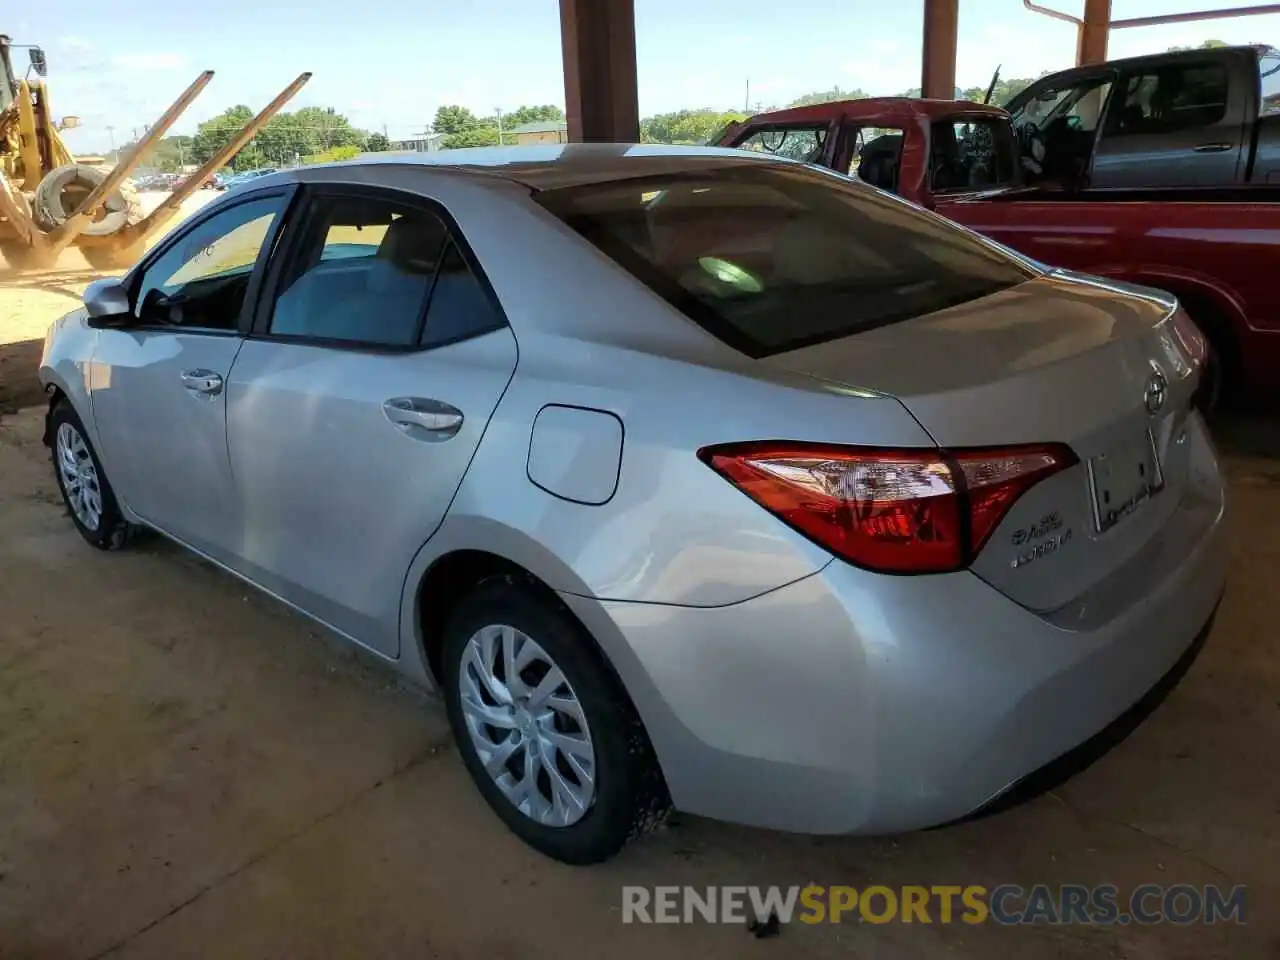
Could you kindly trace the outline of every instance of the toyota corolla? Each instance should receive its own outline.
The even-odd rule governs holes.
[[[443,695],[463,761],[484,798],[513,832],[544,853],[578,864],[607,858],[674,808],[745,823],[804,832],[887,832],[938,824],[989,809],[1131,724],[1186,667],[1207,631],[1224,585],[1223,480],[1195,400],[1205,342],[1171,297],[1049,269],[868,186],[796,163],[730,151],[597,145],[467,152],[306,168],[263,177],[221,197],[179,227],[123,278],[98,281],[49,332],[39,372],[50,396],[46,438],[72,523],[90,545],[113,550],[154,529],[320,622]]]

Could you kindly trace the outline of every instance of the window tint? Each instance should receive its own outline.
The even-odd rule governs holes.
[[[1004,121],[976,119],[937,122],[933,124],[931,134],[931,188],[938,192],[988,189],[1013,182],[1015,175],[1015,150],[1010,127]]]
[[[714,335],[751,356],[761,356],[840,338],[866,329],[940,310],[1017,284],[1033,273],[979,238],[897,200],[835,176],[810,169],[741,165],[710,172],[595,184],[542,192],[535,198],[636,277]]]
[[[1166,67],[1128,77],[1122,84],[1119,101],[1108,117],[1108,135],[1163,134],[1217,123],[1225,115],[1227,94],[1227,70],[1221,63]]]
[[[236,329],[252,272],[262,246],[285,202],[285,197],[277,196],[237,204],[194,226],[142,273],[135,303],[135,313],[140,319],[171,323],[181,326],[220,329]]]
[[[1280,114],[1280,53],[1268,52],[1259,56],[1260,88],[1260,115],[1266,116]]]
[[[499,328],[505,322],[482,285],[473,273],[456,244],[451,241],[441,262],[428,310],[422,340],[423,346],[435,346]]]
[[[824,126],[803,126],[781,127],[756,131],[737,144],[736,148],[775,155],[798,161],[816,163],[821,162],[825,148],[828,129]]]
[[[421,321],[447,239],[447,230],[440,218],[419,209],[379,198],[323,197],[316,200],[303,227],[304,238],[282,279],[269,330],[274,334],[390,346],[410,347],[418,343]]]

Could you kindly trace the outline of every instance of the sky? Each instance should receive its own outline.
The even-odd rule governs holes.
[[[206,8],[147,0],[46,0],[41,4],[18,4],[0,25],[16,43],[39,43],[48,53],[50,97],[54,116],[79,115],[83,127],[64,134],[73,152],[103,152],[153,121],[202,69],[216,70],[216,77],[173,130],[193,134],[197,123],[241,102],[257,110],[303,70],[315,75],[288,107],[332,106],[360,127],[402,139],[424,130],[440,104],[459,103],[482,115],[531,103],[564,103],[557,0],[261,0],[225,0]],[[919,85],[923,0],[635,0],[640,114],[710,106],[720,109],[781,105],[807,92],[841,86],[889,96]],[[961,87],[985,86],[998,63],[1005,77],[1029,76],[1073,65],[1076,38],[1073,25],[1027,11],[1020,0],[961,0],[956,83]],[[1131,56],[1215,38],[1234,43],[1280,42],[1280,14],[1112,31],[1110,56]],[[1222,7],[1218,0],[1113,0],[1115,19]],[[1083,0],[1041,0],[1078,16]],[[26,67],[19,49],[16,67]]]

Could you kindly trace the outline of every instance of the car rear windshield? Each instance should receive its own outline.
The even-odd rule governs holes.
[[[611,181],[544,191],[536,195],[539,202],[634,276],[723,342],[755,358],[829,341],[980,298],[1033,277],[1033,270],[966,231],[894,198],[840,176],[797,165],[761,163],[735,165],[676,175]]]

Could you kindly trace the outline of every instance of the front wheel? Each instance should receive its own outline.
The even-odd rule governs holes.
[[[590,864],[610,859],[630,840],[659,825],[670,808],[668,794],[645,730],[620,682],[604,662],[590,637],[561,605],[520,582],[503,579],[487,583],[462,600],[447,625],[444,640],[444,680],[448,714],[465,765],[484,798],[513,833],[545,855],[569,864]]]
[[[88,439],[84,426],[69,401],[62,399],[54,408],[50,416],[50,430],[56,479],[65,504],[75,526],[83,538],[94,547],[105,550],[121,549],[129,541],[133,528],[124,518],[117,503],[114,492]]]

